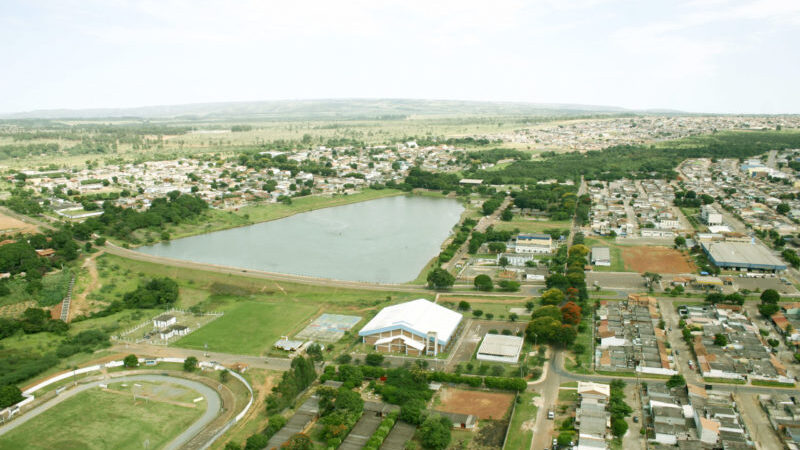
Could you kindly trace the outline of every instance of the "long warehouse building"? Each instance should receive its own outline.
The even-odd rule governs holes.
[[[718,267],[723,269],[750,270],[773,272],[785,271],[787,268],[786,264],[774,255],[764,246],[757,243],[735,242],[724,241],[726,242],[703,242],[702,247],[712,263]]]

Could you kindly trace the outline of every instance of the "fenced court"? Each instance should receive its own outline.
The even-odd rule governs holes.
[[[358,316],[331,314],[326,313],[320,316],[295,336],[297,339],[318,341],[323,342],[335,342],[342,338],[345,332],[353,328],[362,318]]]

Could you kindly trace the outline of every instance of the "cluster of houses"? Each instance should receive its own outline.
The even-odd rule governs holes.
[[[579,407],[576,409],[575,426],[578,430],[578,450],[602,450],[608,448],[606,441],[610,424],[610,413],[606,410],[610,397],[610,385],[591,382],[578,382],[577,390],[579,403]]]
[[[673,205],[675,195],[673,186],[667,181],[662,179],[640,180],[621,179],[609,182],[591,182],[589,188],[589,194],[592,199],[591,228],[594,233],[600,235],[634,236],[663,238],[674,237],[676,231],[683,228]]]
[[[335,175],[323,176],[301,171],[296,173],[274,167],[258,170],[246,167],[235,161],[223,162],[187,158],[172,160],[113,165],[85,169],[46,171],[28,170],[24,172],[28,186],[44,192],[60,190],[66,193],[90,194],[128,191],[131,195],[114,200],[119,206],[146,208],[154,198],[162,197],[169,192],[195,193],[215,207],[225,209],[237,208],[253,202],[276,201],[282,196],[292,196],[307,187],[314,193],[328,194],[353,192],[364,186],[403,179],[412,165],[419,164],[422,169],[433,171],[453,171],[459,169],[458,156],[464,151],[448,145],[418,147],[414,141],[396,146],[377,146],[364,149],[320,147],[292,152],[262,152],[273,157],[284,155],[287,160],[301,163],[308,161],[326,165],[335,171]],[[51,203],[56,211],[67,217],[82,218],[101,213],[97,211],[83,211],[79,204],[53,196]],[[262,187],[269,181],[276,185],[269,192]]]
[[[766,413],[771,426],[784,441],[788,448],[800,448],[800,399],[797,397],[788,393],[776,393],[767,395],[763,394],[758,396],[760,405]]]
[[[787,370],[783,363],[769,350],[769,346],[757,328],[741,311],[741,307],[733,305],[718,305],[714,306],[681,306],[679,313],[692,333],[692,343],[701,375],[707,378],[720,378],[736,380],[757,380],[787,383],[794,383],[793,379],[787,376]]]
[[[567,124],[557,122],[526,127],[507,132],[486,134],[478,137],[547,148],[567,148],[580,151],[598,150],[615,145],[639,144],[667,138],[672,139],[730,129],[773,129],[779,124],[788,128],[800,126],[800,121],[792,117],[781,118],[777,122],[772,118],[738,117],[733,116],[697,117],[638,116],[634,118],[602,118],[573,121]]]
[[[596,338],[599,343],[595,348],[595,366],[597,370],[620,372],[629,372],[634,371],[647,374],[672,375],[678,372],[672,369],[673,361],[666,348],[664,330],[656,327],[661,318],[656,299],[648,295],[630,294],[627,301],[601,301],[596,313]]]
[[[785,338],[788,344],[794,347],[795,349],[800,348],[800,301],[787,304],[783,304],[780,311],[771,316],[771,320]]]
[[[796,150],[787,150],[775,154],[773,162],[767,163],[769,157],[765,155],[764,160],[756,158],[741,161],[733,159],[725,159],[714,162],[706,159],[687,160],[680,167],[685,189],[703,193],[722,199],[721,204],[727,209],[734,212],[740,220],[754,229],[769,231],[774,230],[781,235],[795,234],[799,230],[793,220],[800,217],[800,201],[794,199],[794,194],[800,186],[800,181],[795,174],[794,170],[788,167],[789,162],[800,160],[800,153]],[[785,214],[777,213],[777,206],[782,203],[789,205],[789,211]]]
[[[682,387],[668,388],[662,384],[651,383],[646,386],[646,394],[642,396],[643,409],[649,417],[649,425],[653,430],[650,448],[658,449],[678,447],[684,449],[724,448],[732,450],[753,448],[754,444],[733,401],[730,393],[709,391],[701,387],[690,384]]]

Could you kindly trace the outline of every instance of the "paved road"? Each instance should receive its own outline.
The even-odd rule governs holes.
[[[165,449],[176,449],[187,442],[196,435],[219,414],[221,407],[221,400],[218,394],[212,389],[198,382],[185,379],[160,375],[135,375],[97,381],[75,387],[34,409],[0,428],[0,436],[20,426],[58,404],[80,393],[111,381],[116,382],[133,382],[137,381],[166,382],[180,385],[199,392],[207,400],[207,408],[202,416],[182,433],[166,445]]]
[[[740,411],[745,412],[742,415],[746,427],[755,443],[756,450],[768,450],[784,448],[778,436],[772,427],[765,412],[758,403],[757,396],[752,394],[736,394],[734,398]]]
[[[534,436],[531,442],[531,450],[549,448],[552,444],[554,424],[555,421],[547,419],[547,412],[551,409],[555,410],[556,403],[558,398],[559,386],[561,382],[561,374],[554,370],[553,371],[555,356],[545,363],[543,378],[539,381],[530,385],[529,389],[538,392],[541,396],[535,424],[533,432]]]
[[[132,250],[123,248],[107,242],[106,249],[108,253],[130,259],[177,267],[193,269],[269,280],[299,283],[320,286],[366,290],[412,292],[430,292],[424,285],[395,284],[387,284],[347,281],[277,273],[232,267],[227,266],[187,261],[145,254]]]
[[[491,215],[487,216],[481,217],[474,229],[474,231],[483,232],[490,226],[496,223],[500,215],[510,204],[512,200],[511,197],[506,197],[502,203]],[[451,270],[456,264],[460,263],[462,259],[467,253],[469,246],[469,239],[462,244],[451,259],[451,260],[443,264],[442,267],[446,270]]]
[[[189,356],[194,356],[200,361],[215,361],[223,365],[229,366],[235,363],[243,363],[253,368],[284,371],[289,370],[291,362],[290,358],[281,358],[247,355],[242,355],[218,352],[197,350],[148,344],[144,343],[136,344],[117,343],[111,350],[123,353],[130,353],[155,357],[164,357],[185,358]]]

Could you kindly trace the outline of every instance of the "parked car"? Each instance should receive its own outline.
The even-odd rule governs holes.
[[[554,418],[554,414],[553,410],[549,410],[548,413],[548,418],[549,420],[553,420]],[[555,440],[554,441],[555,443]]]
[[[639,420],[638,416],[634,416],[633,419],[634,423],[638,423],[639,421]]]

